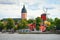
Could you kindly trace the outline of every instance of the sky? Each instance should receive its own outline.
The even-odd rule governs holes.
[[[24,5],[25,5],[27,12],[27,18],[29,19],[33,19],[37,17],[40,17],[41,14],[45,12],[47,13],[47,16],[47,17],[52,18],[56,18],[56,17],[60,18],[60,0],[0,0],[0,19],[5,18],[21,18],[21,10],[23,6]],[[46,11],[47,8],[47,12]]]

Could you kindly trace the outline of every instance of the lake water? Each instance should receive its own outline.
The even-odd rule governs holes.
[[[60,34],[20,34],[14,33],[16,34],[0,34],[0,40],[60,40]]]

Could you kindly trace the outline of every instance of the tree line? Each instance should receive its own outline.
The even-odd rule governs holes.
[[[22,19],[18,21],[19,20],[14,20],[11,18],[7,18],[5,22],[4,19],[2,22],[0,19],[0,31],[3,30],[14,29],[15,30],[24,29],[28,29],[29,28],[28,24],[29,24],[33,23],[31,24],[35,23],[36,25],[36,30],[39,30],[40,24],[42,23],[42,19],[39,17],[38,17],[34,19],[27,19],[29,20],[23,19]],[[47,18],[47,20],[43,23],[45,23],[47,27],[46,30],[48,31],[53,30],[57,29],[55,30],[60,30],[60,19],[58,18],[53,19],[51,18]]]

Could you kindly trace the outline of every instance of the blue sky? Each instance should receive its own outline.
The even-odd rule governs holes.
[[[31,18],[37,18],[35,17],[42,15],[40,14],[44,13],[43,8],[45,10],[47,7],[48,11],[47,9],[47,14],[50,14],[48,16],[49,18],[53,18],[57,17],[60,18],[60,0],[0,0],[0,19],[3,18],[21,18],[21,10],[24,4],[25,4],[27,11],[27,15],[28,19]]]

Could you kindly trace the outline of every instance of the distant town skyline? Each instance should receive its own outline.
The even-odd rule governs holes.
[[[37,17],[40,17],[41,14],[44,13],[43,8],[46,9],[44,8],[48,8],[47,13],[51,15],[48,15],[49,19],[51,16],[51,18],[55,18],[56,17],[60,18],[60,0],[0,0],[0,19],[3,18],[21,18],[21,10],[24,4],[26,7],[27,11],[27,15],[28,19],[31,18],[33,19]]]

